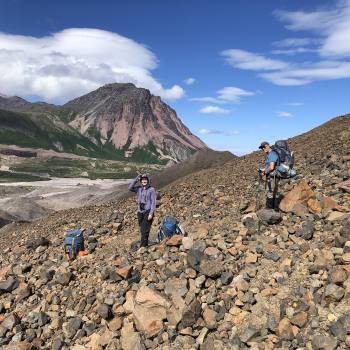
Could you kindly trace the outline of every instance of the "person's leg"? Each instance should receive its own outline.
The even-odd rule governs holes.
[[[143,229],[143,223],[144,217],[144,213],[142,213],[138,212],[137,214],[138,222],[140,229],[140,246],[142,246]]]
[[[148,243],[149,235],[152,223],[153,220],[148,220],[149,211],[148,211],[143,214],[143,217],[141,225],[141,246],[146,247],[148,246]]]

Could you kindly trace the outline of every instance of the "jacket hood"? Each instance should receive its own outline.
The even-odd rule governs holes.
[[[148,180],[148,184],[147,187],[150,187],[151,185],[151,176],[150,178],[149,174],[142,174],[141,176],[141,180],[142,178],[146,178]]]

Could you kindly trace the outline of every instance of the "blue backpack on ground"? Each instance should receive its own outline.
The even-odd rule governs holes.
[[[165,239],[178,234],[183,234],[183,232],[181,228],[177,219],[173,217],[169,216],[166,216],[162,221],[159,228],[158,237],[158,242],[160,242]]]
[[[84,241],[83,230],[77,229],[73,229],[75,230],[70,230],[65,233],[64,240],[64,250],[66,255],[69,260],[75,260],[79,252],[84,250]]]

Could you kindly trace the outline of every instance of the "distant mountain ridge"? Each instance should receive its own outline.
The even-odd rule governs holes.
[[[167,105],[158,97],[152,95],[148,90],[136,87],[132,84],[116,84],[107,85],[69,102],[62,106],[57,106],[41,102],[31,103],[17,96],[11,97],[0,95],[0,143],[5,144],[10,141],[18,146],[50,148],[56,151],[62,151],[85,155],[119,159],[128,159],[154,162],[181,161],[186,159],[198,150],[208,148],[205,144],[188,129],[181,121],[174,110]],[[38,141],[36,134],[41,135]]]

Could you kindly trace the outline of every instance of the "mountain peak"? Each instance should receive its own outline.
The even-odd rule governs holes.
[[[127,156],[141,149],[153,150],[150,152],[157,157],[177,161],[186,159],[191,154],[196,151],[207,147],[201,140],[191,133],[178,117],[175,111],[161,100],[160,97],[154,96],[146,89],[137,87],[131,83],[115,83],[105,85],[85,95],[66,103],[63,107],[72,113],[70,125],[89,138],[96,144],[106,145],[111,144],[118,150],[124,151]]]

